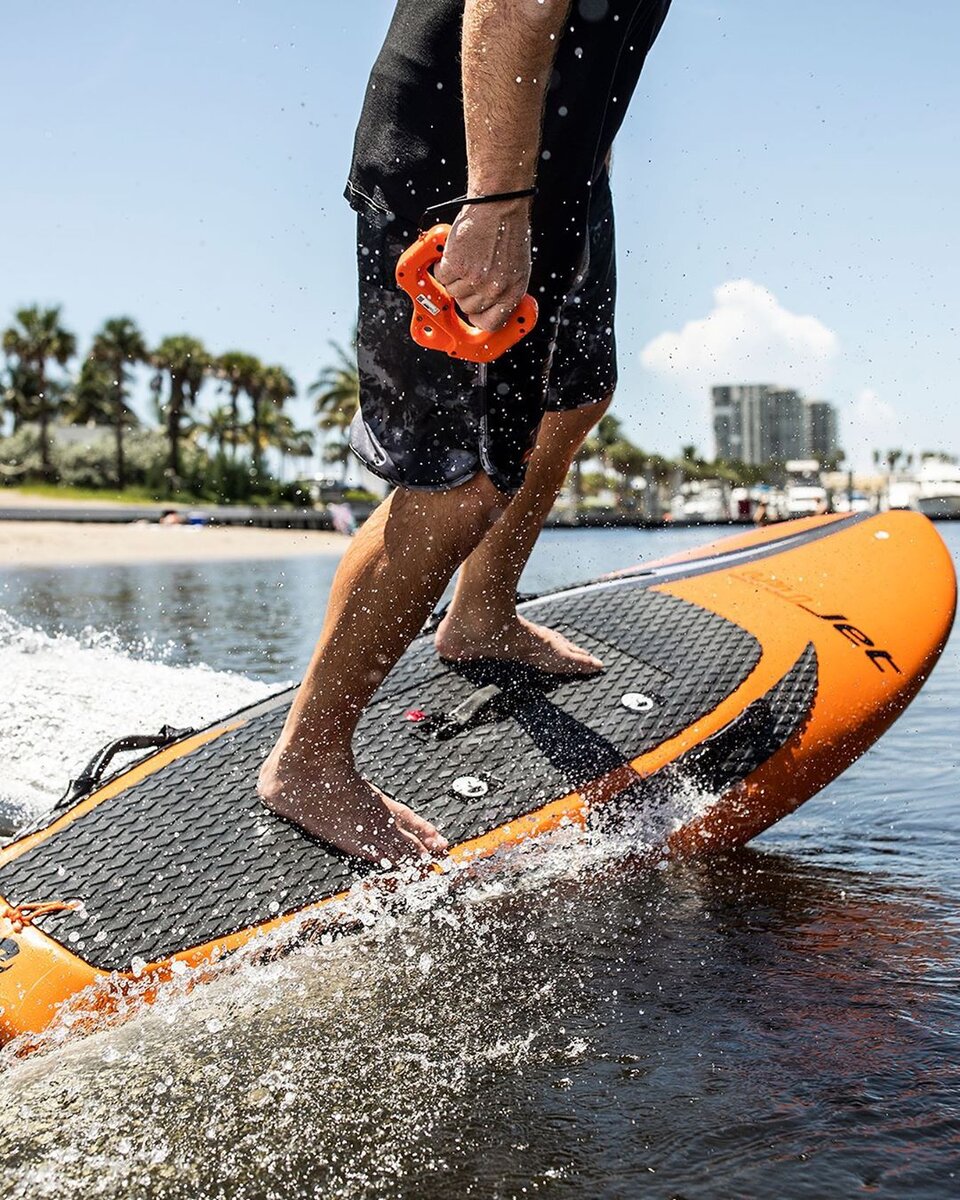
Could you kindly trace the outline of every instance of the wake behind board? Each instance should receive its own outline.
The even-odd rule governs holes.
[[[605,661],[601,676],[560,681],[488,664],[444,665],[426,636],[419,638],[379,689],[357,729],[355,752],[365,776],[433,821],[452,842],[452,859],[463,862],[563,826],[638,820],[675,854],[712,853],[744,843],[821,789],[869,747],[909,703],[934,665],[951,628],[957,594],[952,561],[932,525],[917,514],[891,513],[876,516],[812,518],[745,533],[697,551],[527,602],[523,614],[560,630]],[[266,812],[253,791],[258,766],[276,738],[294,694],[293,688],[196,734],[185,736],[94,789],[0,851],[0,1033],[3,1040],[47,1027],[61,1004],[92,984],[87,1007],[111,1007],[133,978],[162,979],[177,967],[220,959],[262,933],[307,913],[319,928],[363,870]],[[701,801],[684,815],[672,798],[693,792]]]

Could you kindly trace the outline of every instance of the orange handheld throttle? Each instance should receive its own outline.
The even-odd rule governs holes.
[[[445,352],[452,357],[479,364],[493,361],[528,334],[535,326],[538,314],[537,303],[531,295],[525,295],[504,326],[492,333],[469,324],[458,312],[454,301],[429,270],[442,256],[451,225],[437,224],[423,234],[401,255],[396,268],[396,282],[412,298],[414,309],[411,325],[411,335],[416,343],[426,348]]]

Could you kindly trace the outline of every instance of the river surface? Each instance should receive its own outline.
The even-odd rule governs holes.
[[[960,1194],[960,749],[960,637],[955,633],[928,685],[890,733],[828,789],[728,862],[653,871],[632,865],[627,839],[560,843],[519,857],[466,888],[425,891],[400,911],[368,915],[366,932],[193,988],[175,990],[120,1025],[85,1037],[57,1027],[39,1053],[22,1061],[0,1054],[0,1197],[444,1198],[825,1198],[863,1196],[938,1200]],[[309,655],[336,560],[324,558],[233,564],[0,571],[0,806],[22,812],[49,806],[85,756],[119,733],[213,719],[297,677]],[[550,587],[709,540],[707,531],[554,531],[543,536],[522,585],[530,591]],[[960,525],[939,527],[958,560]]]

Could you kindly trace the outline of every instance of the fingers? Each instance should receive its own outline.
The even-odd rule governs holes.
[[[445,288],[463,314],[478,328],[492,333],[505,325],[523,297],[530,277],[530,230],[528,209],[491,213],[481,210],[470,212],[466,209],[461,212],[448,235],[442,257],[434,269],[435,279]]]
[[[497,305],[477,313],[470,314],[471,323],[480,329],[492,333],[500,329],[505,325],[516,308],[516,303],[510,306]]]
[[[479,283],[473,278],[453,276],[448,283],[436,275],[439,280],[464,314],[471,317],[499,307],[509,314],[519,301],[520,295],[511,308],[507,309],[506,305],[511,293],[516,288],[498,287],[486,280]]]
[[[459,308],[472,324],[488,332],[494,332],[505,324],[516,309],[525,293],[515,287],[501,291],[477,291],[474,284],[470,281],[460,279],[444,286]]]

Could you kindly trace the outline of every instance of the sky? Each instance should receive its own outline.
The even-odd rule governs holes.
[[[709,387],[720,382],[774,382],[838,404],[842,444],[855,464],[866,465],[874,448],[960,452],[960,267],[956,225],[960,187],[960,86],[954,57],[960,34],[958,0],[805,0],[675,0],[616,145],[613,176],[620,261],[619,334],[621,377],[615,410],[630,437],[646,449],[674,455],[687,442],[712,455]],[[64,321],[85,346],[105,317],[131,315],[152,341],[182,331],[200,337],[213,353],[240,348],[287,367],[304,391],[330,357],[329,340],[349,341],[355,306],[354,221],[341,195],[366,79],[394,7],[389,0],[111,0],[1,0],[0,132],[5,186],[0,191],[0,324],[24,304],[62,304]],[[299,424],[310,420],[311,403],[303,396],[291,408]]]

